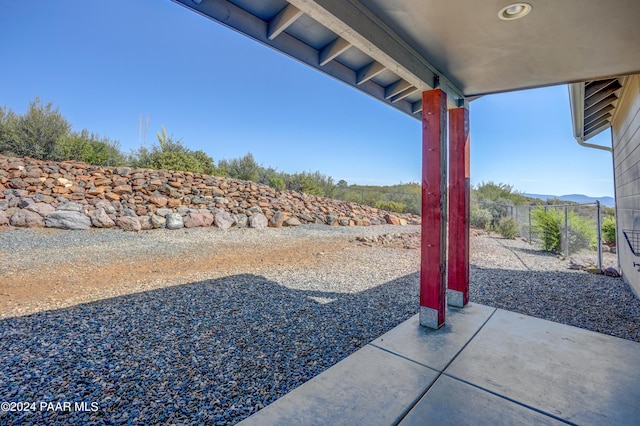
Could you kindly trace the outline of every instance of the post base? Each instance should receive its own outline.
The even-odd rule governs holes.
[[[431,308],[420,306],[419,315],[420,325],[436,330],[443,326],[444,322],[440,324],[438,322],[438,310]]]
[[[455,307],[463,308],[465,306],[464,301],[464,293],[460,291],[457,290],[447,289],[447,305]]]

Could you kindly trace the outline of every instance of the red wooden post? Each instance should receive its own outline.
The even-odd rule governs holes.
[[[447,137],[447,117],[446,94],[439,88],[422,94],[422,208],[420,288],[420,324],[433,329],[440,328],[445,323],[446,261],[446,237]]]
[[[468,303],[469,281],[469,232],[470,198],[470,163],[469,114],[468,109],[463,107],[449,110],[449,145],[450,149],[449,166],[449,203],[448,276],[447,303],[452,306],[463,307]]]

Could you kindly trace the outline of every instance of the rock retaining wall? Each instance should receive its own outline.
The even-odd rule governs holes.
[[[251,182],[187,172],[113,167],[92,166],[86,163],[41,161],[33,159],[0,156],[0,226],[31,227],[49,227],[67,229],[109,228],[114,227],[135,231],[159,228],[177,229],[185,227],[214,226],[225,229],[235,226],[261,228],[268,227],[295,226],[306,223],[324,224],[335,226],[362,226],[382,224],[419,224],[419,218],[413,215],[391,213],[367,206],[289,191],[277,191],[268,186]]]

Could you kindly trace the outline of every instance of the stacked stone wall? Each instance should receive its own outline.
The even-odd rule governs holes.
[[[114,227],[135,231],[159,228],[179,229],[184,227],[215,226],[225,229],[232,227],[270,227],[293,226],[309,223],[337,226],[363,226],[385,224],[419,224],[419,218],[409,214],[397,214],[354,203],[313,196],[289,190],[278,191],[268,186],[257,183],[195,173],[131,168],[94,166],[79,162],[57,162],[0,156],[0,226],[29,227],[49,227],[67,229],[109,228]]]

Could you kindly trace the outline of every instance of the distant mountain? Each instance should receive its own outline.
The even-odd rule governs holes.
[[[579,203],[593,203],[598,199],[602,205],[609,207],[614,207],[615,203],[614,198],[606,196],[604,197],[590,197],[585,195],[579,194],[572,194],[559,196],[553,195],[533,194],[525,193],[524,196],[537,199],[543,200],[554,199],[558,199],[564,201],[569,201]]]

